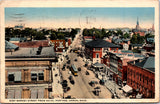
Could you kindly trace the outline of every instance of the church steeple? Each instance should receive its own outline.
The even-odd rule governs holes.
[[[137,18],[137,25],[139,25],[138,16]]]
[[[138,16],[137,19],[136,30],[140,30],[139,21]]]

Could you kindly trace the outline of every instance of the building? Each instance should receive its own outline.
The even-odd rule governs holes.
[[[26,38],[21,38],[23,37],[19,38],[10,38],[9,42],[13,43],[17,43],[24,42],[28,39]]]
[[[155,96],[155,57],[148,57],[142,60],[139,60],[128,62],[127,75],[127,85],[128,85],[134,89],[134,90],[143,95],[142,97],[147,98],[154,98]]]
[[[8,99],[19,99],[23,98],[32,99],[38,99],[49,98],[52,96],[50,96],[52,92],[52,81],[53,83],[52,74],[52,63],[56,63],[57,62],[57,58],[55,53],[54,52],[53,47],[40,47],[38,48],[18,48],[20,49],[11,53],[6,51],[5,56],[5,97]]]
[[[107,70],[106,74],[108,75],[110,79],[114,80],[119,86],[124,86],[122,85],[126,84],[127,78],[127,62],[139,59],[143,59],[145,57],[143,56],[138,54],[134,54],[133,52],[126,50],[121,50],[120,52],[120,50],[117,52],[112,52],[108,51],[106,56],[102,58],[103,63],[106,65]]]
[[[15,51],[19,49],[19,47],[14,44],[11,43],[5,40],[5,52],[11,52]]]
[[[29,41],[25,42],[15,43],[14,44],[20,47],[27,48],[31,48],[29,47],[36,48],[37,48],[41,46],[44,47],[49,47],[49,41],[47,40],[40,40],[36,41]]]
[[[137,19],[136,30],[140,30],[140,28],[138,18]]]
[[[101,63],[101,58],[105,55],[107,50],[114,51],[118,51],[119,46],[114,44],[101,39],[97,39],[90,41],[86,43],[85,44],[85,54],[87,58],[88,58],[94,63],[98,62]]]
[[[65,52],[66,44],[65,40],[50,40],[50,43],[53,47],[54,45],[54,51],[57,52]]]

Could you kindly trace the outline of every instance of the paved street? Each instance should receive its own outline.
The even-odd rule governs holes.
[[[99,82],[99,79],[96,78],[94,73],[86,68],[87,67],[84,67],[85,62],[84,62],[82,57],[78,56],[77,57],[77,53],[71,52],[70,54],[69,50],[67,54],[69,57],[69,59],[71,62],[69,65],[70,67],[72,63],[73,64],[78,68],[80,67],[81,69],[82,70],[78,72],[78,76],[73,76],[70,72],[68,68],[67,67],[65,71],[60,70],[62,74],[63,80],[67,80],[68,82],[68,86],[72,89],[68,91],[69,92],[64,93],[64,97],[68,96],[69,95],[70,95],[75,98],[111,98],[111,94],[106,87],[99,84],[97,84],[93,87],[89,85],[90,80],[91,81],[95,81]],[[77,36],[74,41],[72,45],[72,49],[79,47],[81,45],[81,41],[82,39],[80,40],[79,36]],[[95,87],[97,87],[98,86],[99,86],[101,90],[101,93],[100,91],[99,96],[96,96],[93,92]],[[73,86],[70,82],[68,77],[70,77],[68,76],[72,75],[75,82],[75,83]],[[60,66],[62,70],[62,68],[64,63],[65,65],[66,63],[66,58],[64,58],[63,64],[62,63]],[[89,73],[89,75],[86,75],[86,69]],[[77,59],[77,61],[74,60]],[[69,64],[66,65],[67,66]]]

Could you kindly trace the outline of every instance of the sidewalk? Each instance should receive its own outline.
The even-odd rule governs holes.
[[[109,80],[109,79],[105,73],[103,73],[100,74],[100,71],[98,74],[98,79],[102,80],[103,79],[105,81],[105,85],[108,90],[113,94],[117,94],[115,95],[119,98],[126,98],[124,94],[123,93],[122,89],[118,89],[121,88],[121,87],[114,82],[115,81]],[[102,75],[102,74],[105,76],[103,78]]]

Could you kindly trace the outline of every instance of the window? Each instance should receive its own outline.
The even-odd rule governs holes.
[[[148,77],[146,77],[147,83],[148,86]]]
[[[100,48],[95,48],[95,51],[100,51]]]
[[[44,80],[44,74],[43,73],[39,73],[38,76],[39,81],[40,80]]]
[[[31,80],[33,81],[37,81],[37,73],[31,73]]]
[[[99,53],[96,53],[96,58],[99,58]]]
[[[8,77],[8,81],[14,81],[14,77],[15,78],[14,74],[9,74]]]

